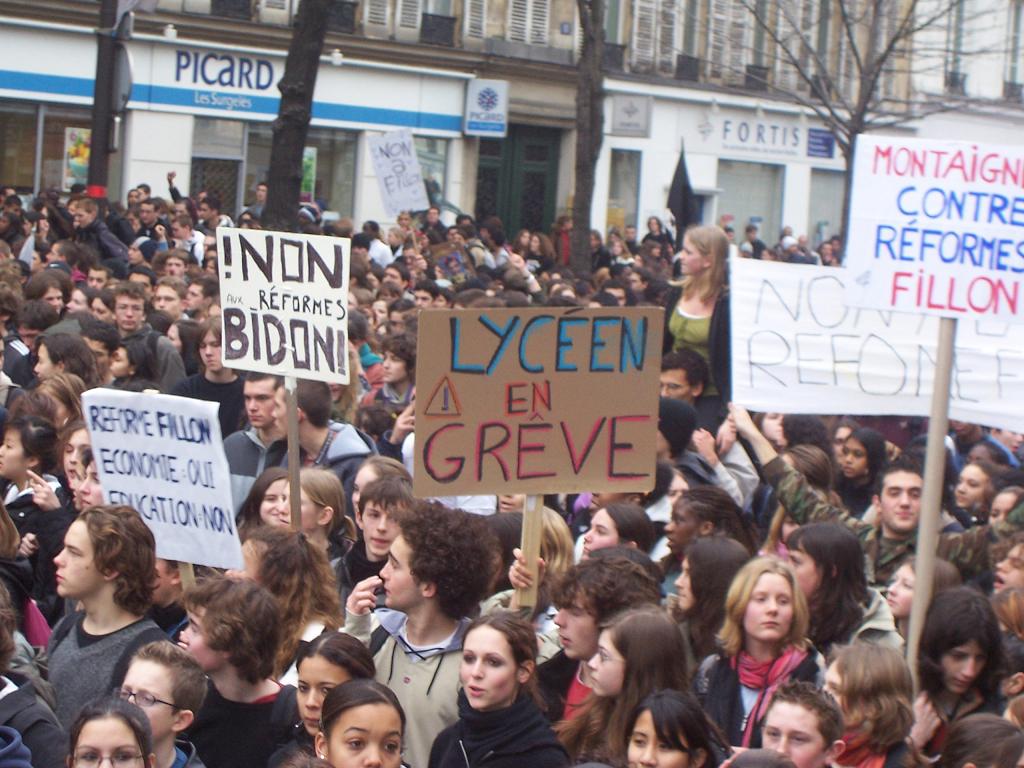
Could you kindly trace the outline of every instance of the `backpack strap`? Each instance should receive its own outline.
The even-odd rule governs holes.
[[[378,626],[371,635],[369,646],[370,655],[374,657],[379,650],[383,647],[390,635],[383,626]]]

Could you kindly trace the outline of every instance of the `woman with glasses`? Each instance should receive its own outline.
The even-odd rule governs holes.
[[[150,726],[146,716],[139,707],[118,698],[113,697],[86,705],[78,714],[70,731],[70,745],[67,768],[156,768]]]
[[[682,635],[676,623],[660,609],[646,608],[625,611],[601,627],[597,651],[588,663],[591,680],[591,693],[574,716],[556,725],[556,731],[571,757],[577,762],[593,760],[617,765],[625,761],[627,744],[635,710],[648,695],[662,689],[687,690],[689,678],[685,663],[686,652]]]

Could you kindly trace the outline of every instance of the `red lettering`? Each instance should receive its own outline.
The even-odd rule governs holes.
[[[506,386],[506,415],[525,414],[528,412],[526,406],[527,401],[525,397],[516,395],[515,390],[528,386],[524,383],[520,382],[510,383]],[[517,407],[521,404],[521,408]]]
[[[570,461],[573,468],[574,474],[579,474],[581,468],[586,461],[596,442],[596,439],[608,417],[601,417],[595,424],[585,444],[582,456],[578,456],[575,447],[570,431],[565,421],[559,421],[560,425],[570,457]]]
[[[553,425],[549,423],[536,423],[532,424],[518,424],[518,433],[517,462],[516,473],[517,479],[522,480],[557,476],[555,471],[544,472],[540,471],[528,472],[523,469],[526,459],[526,454],[543,453],[545,449],[544,442],[526,442],[530,432],[545,432],[552,429]]]
[[[548,410],[551,411],[551,385],[550,380],[545,380],[542,384],[532,383],[532,411],[537,412],[539,409],[538,405],[541,405]]]
[[[478,428],[476,446],[476,480],[481,482],[483,475],[483,461],[488,454],[496,461],[501,470],[504,481],[508,481],[510,477],[509,469],[505,460],[498,451],[507,445],[511,437],[511,433],[507,426],[500,422],[483,422]],[[503,433],[497,442],[492,445],[487,445],[487,434],[493,427]]]
[[[447,431],[454,428],[461,428],[466,425],[460,423],[451,423],[442,427],[430,435],[424,443],[423,452],[424,467],[428,475],[437,482],[444,483],[451,483],[459,477],[464,467],[465,461],[464,457],[458,456],[454,457],[448,456],[443,461],[455,467],[449,473],[443,474],[435,469],[433,459],[434,441]]]
[[[649,477],[651,473],[639,473],[617,472],[615,468],[616,454],[634,451],[634,442],[619,442],[615,439],[619,422],[646,422],[650,420],[650,416],[644,415],[612,416],[609,435],[607,469],[609,478],[616,479],[633,479]]]

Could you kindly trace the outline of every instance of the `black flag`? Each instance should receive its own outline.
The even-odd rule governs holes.
[[[685,147],[681,147],[678,163],[671,184],[666,207],[671,211],[675,220],[675,247],[677,251],[681,248],[685,231],[690,226],[698,223],[696,212],[697,208],[695,196],[689,179],[685,157]]]

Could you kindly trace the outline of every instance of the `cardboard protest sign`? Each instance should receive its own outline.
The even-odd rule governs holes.
[[[223,358],[225,367],[337,383],[349,383],[347,327],[350,243],[348,239],[257,230],[218,228],[217,236],[223,331]]]
[[[730,264],[733,400],[752,409],[773,412],[913,415],[928,416],[937,358],[938,317],[849,307],[844,299],[852,275],[848,270],[735,259]],[[955,419],[1024,432],[1024,401],[1015,394],[1024,382],[1024,353],[1019,327],[1001,320],[974,318],[958,322],[949,414]]]
[[[848,305],[932,314],[950,317],[995,317],[1020,323],[1024,317],[1024,146],[1002,146],[862,134],[856,141],[845,265],[854,278],[848,282]]]
[[[389,215],[396,216],[403,211],[424,211],[429,205],[422,173],[411,130],[404,129],[380,135],[368,135],[368,145],[382,198]]]
[[[664,312],[661,308],[425,310],[419,314],[414,488],[418,496],[473,494],[650,490],[654,483],[659,377]]]
[[[107,503],[134,507],[154,534],[158,557],[220,568],[243,568],[241,549],[235,525],[228,468],[215,403],[167,395],[136,393],[97,388],[83,394],[83,407],[100,480]]]

